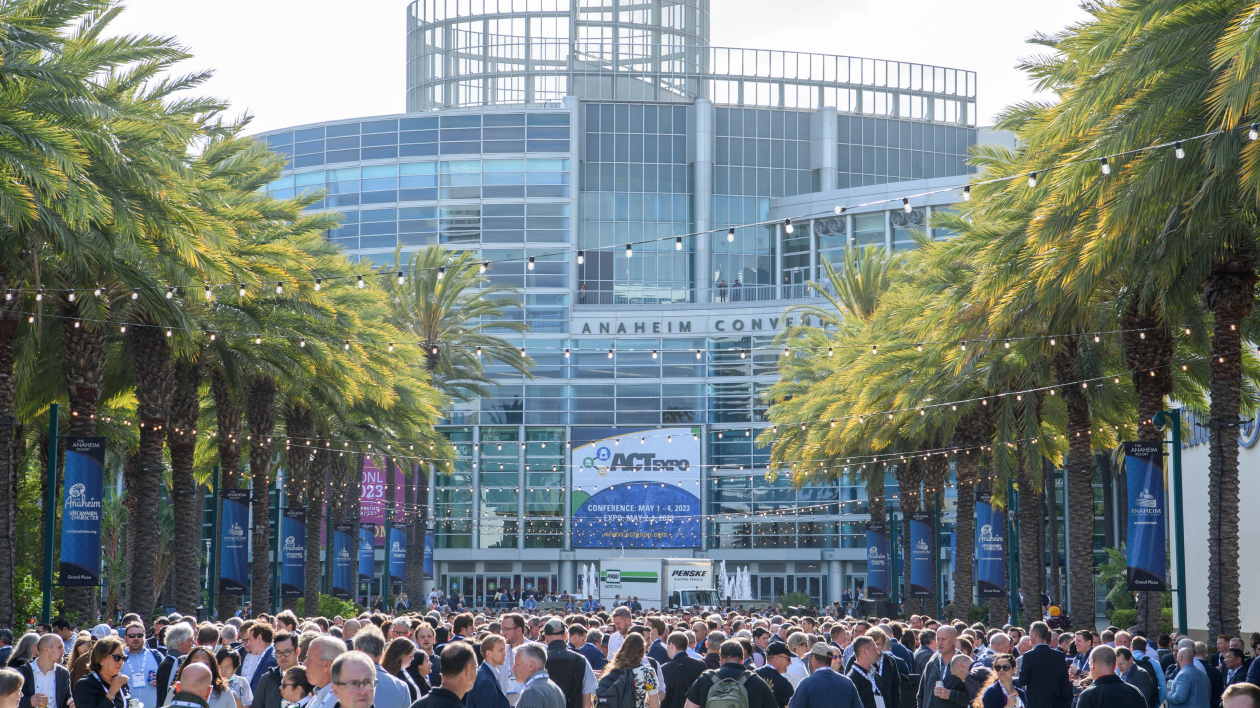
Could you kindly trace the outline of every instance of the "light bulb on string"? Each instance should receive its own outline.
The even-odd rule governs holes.
[[[675,251],[681,251],[683,246],[682,237],[678,236],[675,240]]]
[[[398,271],[396,277],[397,282],[400,286],[405,283],[405,276],[403,271]]]
[[[345,340],[343,346],[344,350],[348,351],[350,348],[350,342],[349,340]]]
[[[584,251],[580,249],[577,253],[577,263],[580,265],[584,264]],[[484,272],[484,268],[483,270],[482,272]]]
[[[139,296],[139,294],[138,290],[133,290],[133,291],[131,295],[131,299],[133,300],[137,300]]]
[[[306,346],[306,341],[304,337],[300,339],[299,346],[303,348]]]
[[[394,342],[390,342],[388,346],[388,350],[390,353],[394,352]]]
[[[1260,138],[1260,124],[1252,123],[1250,126],[1248,133],[1249,140],[1255,141]]]
[[[742,359],[746,358],[746,350],[741,349],[740,352],[740,358]]]
[[[1103,157],[1100,161],[1100,169],[1102,174],[1106,176],[1111,174],[1111,168],[1107,158]]]
[[[733,242],[735,238],[735,228],[731,227],[728,231],[727,235],[727,239],[728,243]]]
[[[362,275],[356,275],[356,287],[360,289],[365,288],[365,283]]]
[[[784,231],[789,234],[794,233],[794,227],[791,222],[791,218],[786,218],[784,224]]]
[[[1037,172],[1033,171],[1030,175],[1028,182],[1028,187],[1035,188],[1037,185]]]
[[[837,215],[843,214],[846,210],[846,208],[842,206],[836,206],[833,211]]]
[[[659,355],[658,356],[658,351],[654,349],[651,354],[651,355],[653,359],[657,359]]]
[[[528,270],[533,271],[535,267],[535,256],[530,256],[528,260],[527,267]]]
[[[1185,152],[1180,141],[1174,143],[1174,154],[1177,159],[1183,159],[1185,156]]]
[[[963,201],[971,201],[971,189],[970,185],[966,185],[963,190],[962,197]]]
[[[314,290],[319,292],[322,288],[322,279],[316,278],[314,285]]]
[[[903,197],[903,210],[907,213],[912,213],[912,208],[908,197]]]
[[[633,253],[632,244],[627,243],[625,249],[625,254],[628,259],[632,257]]]

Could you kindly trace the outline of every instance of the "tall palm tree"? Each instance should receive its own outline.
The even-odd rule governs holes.
[[[201,398],[200,389],[203,373],[200,361],[175,361],[173,373],[174,390],[171,400],[166,437],[171,464],[174,535],[173,543],[175,587],[174,602],[178,611],[185,614],[194,614],[201,604],[200,571],[202,527],[204,494],[202,486],[197,482],[194,467]]]

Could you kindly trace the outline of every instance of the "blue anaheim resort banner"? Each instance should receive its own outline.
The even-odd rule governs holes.
[[[405,583],[407,552],[407,537],[409,529],[407,525],[391,525],[390,530],[390,537],[388,561],[389,574],[391,583]]]
[[[1166,563],[1165,485],[1163,469],[1163,442],[1125,442],[1125,472],[1128,490],[1127,554],[1127,589],[1131,591],[1162,591],[1166,589],[1167,572]]]
[[[882,523],[868,523],[866,535],[867,557],[867,599],[885,599],[889,597],[890,584],[889,573],[888,539],[886,525]]]
[[[306,549],[306,510],[302,508],[285,508],[282,516],[283,526],[281,532],[281,596],[285,598],[304,597]]]
[[[224,490],[221,495],[222,501],[221,559],[220,570],[219,593],[239,595],[248,593],[248,516],[250,497],[250,490],[241,490]]]
[[[991,496],[987,494],[977,495],[976,508],[976,581],[979,598],[998,598],[1007,596],[1005,553],[1006,545],[1005,514],[992,505]]]
[[[930,598],[934,596],[935,581],[933,575],[933,515],[929,512],[911,512],[910,517],[910,576],[908,596],[914,598]]]
[[[375,523],[359,523],[358,570],[359,581],[370,582],[374,579]]]
[[[423,559],[424,575],[425,579],[433,579],[434,575],[434,559],[435,535],[431,530],[424,535],[424,552]]]
[[[96,586],[100,584],[102,511],[104,476],[103,468],[106,442],[105,437],[69,437],[67,441],[65,460],[60,567],[60,584],[64,586]]]
[[[338,523],[334,525],[333,552],[333,569],[331,594],[340,599],[351,599],[356,585],[353,573],[353,563],[352,548],[357,547],[354,534],[356,525],[347,523]]]

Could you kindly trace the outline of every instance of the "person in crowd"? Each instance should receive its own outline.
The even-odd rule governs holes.
[[[515,705],[519,702],[521,686],[513,679],[513,670],[516,650],[524,644],[526,640],[527,622],[524,616],[518,613],[509,613],[501,617],[501,628],[506,644],[504,663],[500,669],[500,684],[511,705]]]
[[[80,678],[87,673],[87,668],[90,652],[94,641],[88,632],[80,632],[74,639],[72,647],[66,656],[64,664],[71,674],[72,686]],[[154,672],[161,659],[161,655],[154,652],[153,657],[155,661],[152,665]],[[143,634],[141,636],[140,646],[144,647]]]
[[[846,675],[853,684],[864,708],[875,708],[879,705],[897,705],[884,695],[875,665],[880,659],[880,653],[873,639],[866,635],[855,638],[854,643],[853,661]]]
[[[719,645],[718,652],[723,664],[716,670],[707,670],[693,683],[687,694],[684,708],[707,708],[709,696],[714,684],[727,679],[741,681],[748,698],[748,708],[776,708],[777,702],[773,693],[767,684],[752,672],[746,670],[743,665],[743,649],[738,641],[728,640]]]
[[[243,635],[243,644],[242,648],[240,673],[249,683],[252,691],[257,692],[258,682],[267,670],[277,665],[273,644],[274,632],[271,626],[264,622],[255,622]]]
[[[900,689],[901,677],[903,673],[908,675],[908,668],[902,668],[898,660],[888,647],[888,635],[879,627],[871,627],[864,636],[870,637],[875,644],[878,654],[874,666],[876,672],[876,679],[880,682],[883,696],[889,705],[900,706]],[[979,689],[981,682],[976,684],[975,689]]]
[[[977,698],[970,704],[975,708],[1017,708],[1027,705],[1025,691],[1015,684],[1015,657],[1008,653],[996,654],[992,666],[992,675],[981,689]]]
[[[631,611],[628,607],[622,606],[617,606],[612,613],[612,623],[616,631],[612,634],[608,636],[608,656],[612,656],[617,653],[622,643],[624,642],[632,623],[631,616]]]
[[[1260,708],[1260,688],[1254,684],[1244,682],[1228,686],[1222,696],[1222,708]]]
[[[1105,644],[1091,649],[1090,666],[1090,676],[1093,682],[1081,692],[1077,702],[1077,708],[1147,708],[1147,699],[1143,692],[1123,680],[1116,673],[1116,650]]]
[[[367,655],[372,661],[375,668],[376,680],[374,702],[375,708],[406,708],[413,702],[406,684],[392,675],[380,664],[385,652],[385,640],[380,628],[370,623],[356,635],[355,647],[357,651]]]
[[[237,673],[240,665],[240,656],[226,647],[222,647],[214,654],[219,673],[227,686],[236,697],[237,708],[246,708],[252,704],[254,696],[248,682]]]
[[[668,636],[666,641],[667,661],[661,665],[663,683],[664,699],[660,701],[661,708],[684,708],[688,689],[706,669],[704,662],[687,654],[688,642],[686,634],[675,631]],[[787,681],[783,678],[782,683],[790,688]],[[780,704],[779,708],[784,708],[786,704]]]
[[[156,706],[166,705],[166,699],[170,688],[173,684],[178,669],[184,657],[190,653],[195,647],[194,629],[186,622],[178,622],[168,626],[165,633],[167,653],[159,667],[156,676]]]
[[[403,682],[407,687],[411,702],[419,699],[421,695],[419,688],[406,670],[414,660],[416,649],[415,645],[408,637],[396,637],[389,642],[380,663],[381,667],[392,676]]]
[[[510,704],[500,682],[500,670],[506,660],[507,642],[501,635],[491,634],[482,640],[480,648],[483,661],[477,669],[474,684],[463,700],[468,708],[509,708]]]
[[[430,657],[423,650],[417,649],[416,654],[410,665],[406,670],[409,678],[418,690],[420,698],[426,695],[434,688],[429,679],[432,674],[432,666]]]
[[[542,642],[546,647],[547,658],[545,668],[549,678],[560,687],[565,696],[567,708],[590,708],[592,697],[596,690],[597,682],[592,669],[583,655],[568,648],[566,637],[567,631],[563,621],[557,618],[553,618],[545,623],[542,630]]]
[[[299,663],[299,637],[288,631],[282,631],[274,634],[272,647],[277,665],[264,670],[256,683],[256,689],[252,689],[253,701],[250,705],[254,708],[281,708],[284,699],[281,690],[284,674]],[[245,681],[238,671],[236,678]]]
[[[24,680],[22,691],[21,708],[66,708],[71,700],[71,682],[69,670],[60,663],[64,655],[65,643],[58,633],[54,632],[41,636],[37,643],[37,653],[35,658],[18,669]]]
[[[164,658],[157,651],[148,647],[146,643],[146,634],[143,624],[138,620],[133,620],[124,627],[123,636],[126,647],[126,656],[123,673],[129,677],[129,688],[132,696],[148,707],[157,706],[157,672]]]
[[[857,688],[852,680],[834,670],[831,665],[836,662],[837,656],[828,644],[817,642],[811,648],[807,655],[809,676],[798,685],[789,703],[789,708],[863,708],[863,704]],[[866,649],[868,658],[870,653]]]
[[[10,655],[13,650],[14,639],[13,630],[9,628],[0,628],[0,667],[6,666]]]
[[[1154,684],[1158,692],[1158,704],[1163,704],[1167,699],[1167,684],[1162,666],[1159,660],[1158,653],[1150,649],[1147,638],[1142,636],[1134,636],[1131,642],[1131,648],[1134,661],[1151,675]]]
[[[330,636],[322,636],[313,640],[309,646],[305,666],[308,680],[315,688],[308,708],[333,708],[337,700],[332,694],[332,667],[337,658],[348,651],[343,640]]]
[[[916,700],[918,708],[948,708],[967,705],[966,686],[964,680],[958,678],[950,670],[951,663],[957,655],[956,646],[957,634],[955,628],[945,624],[937,630],[936,638],[938,649],[926,664],[920,678]]]
[[[793,655],[785,675],[791,683],[795,691],[799,684],[810,674],[805,662],[812,646],[807,635],[803,632],[793,632],[787,638],[786,646]]]
[[[340,655],[332,664],[330,673],[332,696],[337,700],[335,705],[341,708],[371,708],[375,704],[376,688],[378,684],[378,667],[369,656],[359,650],[351,650]]]
[[[791,663],[792,655],[784,642],[774,641],[769,644],[766,649],[766,664],[754,671],[771,689],[779,708],[787,708],[795,690],[785,673]],[[666,701],[670,700],[670,695],[667,691]]]
[[[440,685],[441,679],[439,662],[440,658],[435,649],[436,643],[436,636],[434,625],[424,622],[414,629],[415,640],[419,651],[428,657],[429,667],[427,683],[434,687]],[[413,679],[419,687],[421,685],[419,667],[413,662],[414,670],[410,671]]]
[[[536,642],[526,642],[514,653],[513,676],[521,688],[518,708],[566,708],[566,698],[561,688],[550,680],[546,671],[547,655],[545,648]]]
[[[1209,695],[1211,699],[1210,708],[1220,708],[1220,697],[1223,693],[1225,686],[1224,674],[1210,663],[1206,642],[1194,642],[1196,665],[1205,673],[1209,681]]]
[[[1205,672],[1195,665],[1194,649],[1188,647],[1181,647],[1176,652],[1177,671],[1169,684],[1167,708],[1211,708],[1210,683]]]
[[[40,634],[36,632],[26,632],[19,640],[16,646],[10,654],[6,665],[9,668],[18,669],[34,659],[37,653],[36,644],[40,638]]]
[[[185,706],[189,708],[208,708],[210,699],[214,694],[215,689],[213,672],[210,668],[200,663],[193,663],[181,669],[181,679],[177,681],[172,691],[173,700],[178,702],[180,706]]]
[[[920,632],[918,637],[919,645],[913,655],[913,673],[917,675],[922,675],[924,667],[936,651],[937,646],[936,641],[936,631],[929,629],[925,629]]]
[[[305,666],[293,666],[285,670],[281,680],[280,693],[290,708],[305,708],[313,698],[314,687],[308,680]]]
[[[424,697],[413,704],[411,708],[466,708],[464,698],[475,683],[477,669],[474,651],[464,642],[455,642],[444,648],[440,658],[440,672],[445,678],[441,686],[436,686]]]
[[[1028,708],[1070,708],[1073,698],[1073,691],[1064,654],[1050,647],[1050,628],[1044,621],[1031,623],[1029,633],[1033,647],[1023,658],[1016,683],[1025,689]],[[945,629],[938,630],[938,639]]]
[[[569,644],[572,649],[585,657],[594,671],[602,671],[606,665],[607,659],[595,644],[588,641],[589,632],[586,626],[579,622],[575,622],[568,627]]]
[[[238,698],[218,669],[218,665],[215,657],[207,648],[195,646],[182,660],[173,678],[172,686],[165,696],[163,706],[172,706],[175,693],[174,685],[178,682],[182,672],[188,666],[198,663],[203,664],[209,668],[213,678],[212,683],[213,689],[207,701],[209,708],[238,708]]]
[[[1154,679],[1144,667],[1137,664],[1130,649],[1123,647],[1115,648],[1116,657],[1115,672],[1122,680],[1138,689],[1143,695],[1147,703],[1148,708],[1153,708],[1159,704],[1159,693],[1155,686]]]
[[[130,695],[126,687],[130,678],[121,672],[125,658],[122,639],[115,636],[97,640],[90,655],[89,666],[89,673],[76,682],[72,691],[75,708],[124,708]]]
[[[1226,686],[1245,682],[1246,672],[1245,657],[1241,649],[1235,647],[1231,647],[1224,652],[1223,664],[1224,682]]]

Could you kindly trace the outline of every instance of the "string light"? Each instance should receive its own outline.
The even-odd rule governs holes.
[[[794,227],[791,222],[791,218],[786,218],[784,222],[784,231],[789,234],[794,233]]]
[[[963,201],[971,201],[971,189],[970,185],[966,185],[963,189],[962,196]]]
[[[1248,133],[1249,140],[1255,141],[1260,138],[1260,124],[1252,123],[1250,126]]]
[[[314,286],[314,291],[320,291],[322,287],[322,279],[318,277],[315,281]]]
[[[403,271],[399,271],[396,276],[397,284],[401,285],[405,283],[405,276]]]
[[[1174,145],[1174,154],[1177,159],[1183,159],[1185,156],[1185,152],[1180,141],[1177,141]]]
[[[365,283],[362,275],[356,275],[356,286],[359,290],[365,288]]]
[[[535,267],[535,256],[530,256],[528,260],[527,267],[528,270],[533,271]]]
[[[903,204],[903,210],[907,213],[911,213],[912,209],[909,198],[904,196],[902,200]]]
[[[681,251],[683,247],[682,239],[681,235],[675,238],[675,242],[674,246],[676,251]]]
[[[1107,158],[1103,157],[1100,161],[1100,169],[1102,174],[1106,176],[1111,174],[1111,168]]]
[[[627,259],[632,258],[633,254],[632,244],[627,243],[625,247],[625,254]]]
[[[139,296],[139,292],[137,289],[133,289],[131,296],[132,301],[133,300],[137,300]]]
[[[734,242],[735,236],[735,228],[731,227],[728,231],[727,235],[727,239],[728,243]]]
[[[1037,172],[1035,171],[1030,174],[1028,181],[1028,186],[1034,189],[1037,185]]]
[[[579,250],[577,253],[577,261],[578,265],[584,264],[584,250]]]

